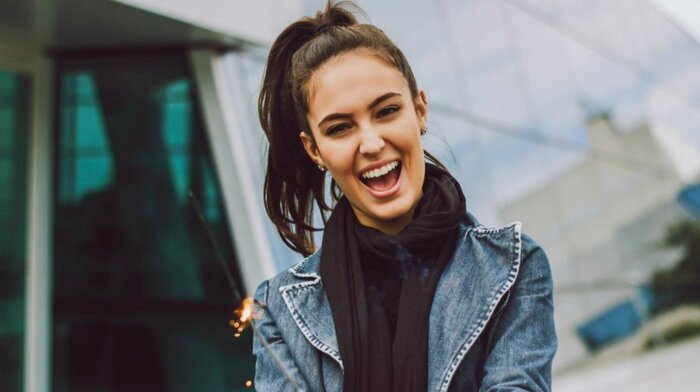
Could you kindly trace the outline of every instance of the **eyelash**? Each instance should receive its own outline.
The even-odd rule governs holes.
[[[383,118],[391,115],[399,111],[401,107],[397,105],[392,105],[381,109],[377,114],[377,118]],[[328,135],[334,135],[345,130],[350,125],[346,124],[340,124],[329,128],[326,133]]]
[[[385,117],[392,114],[397,112],[400,110],[400,106],[394,105],[390,105],[392,106],[388,106],[382,109],[378,112],[379,117]],[[389,110],[390,110],[392,110],[390,112],[383,115],[380,115],[383,113]]]

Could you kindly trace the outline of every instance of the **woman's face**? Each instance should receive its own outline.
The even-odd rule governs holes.
[[[314,72],[308,84],[309,110],[307,118],[314,139],[302,132],[300,136],[307,152],[314,161],[326,167],[347,198],[358,220],[362,225],[372,227],[391,235],[398,233],[411,221],[415,207],[422,196],[422,189],[425,173],[425,165],[420,133],[425,126],[426,110],[425,93],[421,90],[415,100],[411,95],[407,81],[397,69],[389,65],[370,50],[362,49],[352,51],[331,59]]]

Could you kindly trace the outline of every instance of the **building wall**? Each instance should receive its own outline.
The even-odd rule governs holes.
[[[557,326],[562,344],[556,359],[557,368],[567,367],[587,357],[588,353],[576,332],[578,327],[616,303],[636,295],[636,290],[661,268],[670,267],[677,259],[679,252],[660,248],[666,228],[685,217],[674,199],[684,184],[668,156],[671,152],[663,149],[647,124],[628,130],[617,129],[606,115],[589,120],[589,133],[591,141],[591,156],[519,198],[509,201],[500,209],[500,215],[505,221],[520,220],[530,223],[523,228],[544,246],[550,258],[556,283],[555,304]],[[595,159],[598,151],[626,163],[624,167]]]

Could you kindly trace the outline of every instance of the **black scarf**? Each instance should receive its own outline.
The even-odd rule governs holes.
[[[387,236],[379,231],[359,224],[346,198],[340,199],[327,223],[323,239],[320,270],[323,284],[330,304],[340,351],[344,366],[344,392],[377,391],[423,392],[427,390],[428,374],[428,336],[429,318],[433,297],[441,274],[453,255],[459,228],[466,212],[465,198],[457,181],[447,172],[431,164],[426,164],[426,174],[423,189],[423,196],[416,209],[413,220],[396,236]],[[381,280],[364,279],[369,274],[363,273],[363,264],[367,264],[372,263],[387,263],[385,270],[395,268],[400,275],[400,283],[397,314],[389,317],[373,288],[381,290]],[[396,326],[394,331],[391,321],[395,317]]]

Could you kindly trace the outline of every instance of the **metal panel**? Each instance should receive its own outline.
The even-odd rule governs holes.
[[[251,150],[242,130],[245,125],[240,112],[244,106],[231,91],[227,82],[223,58],[211,50],[196,50],[191,53],[191,59],[198,96],[218,175],[223,194],[239,260],[242,277],[247,290],[250,294],[259,282],[275,274],[276,269],[264,224],[266,215],[254,190],[257,185],[250,167],[251,160],[248,155]]]
[[[31,120],[30,155],[28,190],[29,199],[28,208],[27,242],[26,321],[24,378],[25,392],[46,392],[50,390],[51,380],[50,368],[51,348],[50,340],[51,322],[51,288],[52,276],[50,251],[51,247],[51,227],[52,173],[51,168],[52,146],[52,112],[51,108],[52,86],[51,61],[40,57],[36,62],[36,69],[33,80],[31,106]]]

